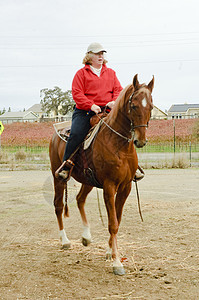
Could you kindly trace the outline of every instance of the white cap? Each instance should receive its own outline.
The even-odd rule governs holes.
[[[87,51],[87,53],[91,52],[96,53],[103,52],[107,52],[103,47],[101,44],[97,43],[92,43],[88,46]]]

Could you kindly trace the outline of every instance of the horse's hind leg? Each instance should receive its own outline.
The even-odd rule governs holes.
[[[84,246],[86,246],[91,243],[91,236],[89,223],[88,223],[84,207],[85,205],[86,198],[89,193],[92,189],[93,188],[92,186],[84,185],[82,184],[81,188],[76,198],[78,207],[80,212],[81,217],[83,225],[82,242]]]
[[[63,210],[64,206],[63,201],[64,188],[65,188],[64,184],[59,180],[55,178],[54,179],[54,186],[55,194],[54,199],[55,213],[57,217],[59,228],[59,233],[62,245],[62,248],[66,248],[64,249],[70,248],[70,242],[66,235],[63,224],[63,217],[62,219]]]

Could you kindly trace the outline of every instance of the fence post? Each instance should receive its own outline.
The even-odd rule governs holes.
[[[191,166],[191,140],[189,143],[189,149],[190,163],[190,168]]]
[[[174,155],[175,153],[175,119],[174,117],[173,123],[174,137]]]

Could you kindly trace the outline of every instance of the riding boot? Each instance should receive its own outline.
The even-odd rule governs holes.
[[[57,169],[55,173],[55,177],[58,178],[60,177],[61,178],[65,181],[68,181],[70,179],[73,168],[75,164],[70,160],[66,160],[68,161],[64,161],[61,166]]]
[[[136,182],[142,179],[143,177],[144,179],[145,174],[142,168],[138,165],[138,169],[136,171],[133,181]]]

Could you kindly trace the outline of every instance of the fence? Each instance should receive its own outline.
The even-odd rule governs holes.
[[[176,120],[151,120],[147,132],[147,137],[149,141],[145,147],[137,150],[139,158],[139,162],[143,163],[150,167],[165,166],[174,165],[176,160],[187,162],[186,165],[199,167],[199,132],[198,134],[199,126],[199,119],[190,119],[184,120],[180,119]],[[29,126],[26,124],[19,124],[7,125],[2,135],[2,141],[1,152],[15,154],[16,152],[23,151],[28,154],[33,154],[29,156],[29,160],[34,158],[36,154],[45,154],[49,162],[48,153],[48,146],[51,135],[53,132],[53,125],[45,122],[43,123],[36,123]],[[44,147],[33,145],[47,145]],[[25,145],[23,146],[17,146],[19,145]],[[1,165],[1,158],[0,163]]]
[[[151,168],[173,168],[180,167],[178,168],[193,167],[199,167],[199,143],[195,143],[187,142],[189,143],[182,142],[178,142],[174,143],[170,142],[171,143],[155,144],[150,144],[141,149],[137,149],[138,157],[139,157],[139,161],[143,166]]]
[[[70,121],[71,119],[71,117],[69,116],[60,116],[56,117],[51,117],[37,118],[31,119],[15,118],[5,118],[1,117],[0,120],[5,126],[5,124],[20,123],[30,123],[41,122],[39,123],[46,122],[55,122]]]
[[[174,153],[174,146],[172,143],[156,144],[149,144],[141,149],[137,149],[138,156],[140,165],[145,168],[180,168],[195,167],[199,167],[199,143],[177,143],[175,151]],[[49,167],[48,147],[37,147],[17,146],[13,147],[3,146],[2,145],[0,153],[0,166],[2,163],[2,157],[4,157],[4,165],[5,163],[5,154],[7,160],[12,159],[11,160],[20,163],[24,158],[28,163],[29,167],[31,162],[34,165],[43,163]]]

